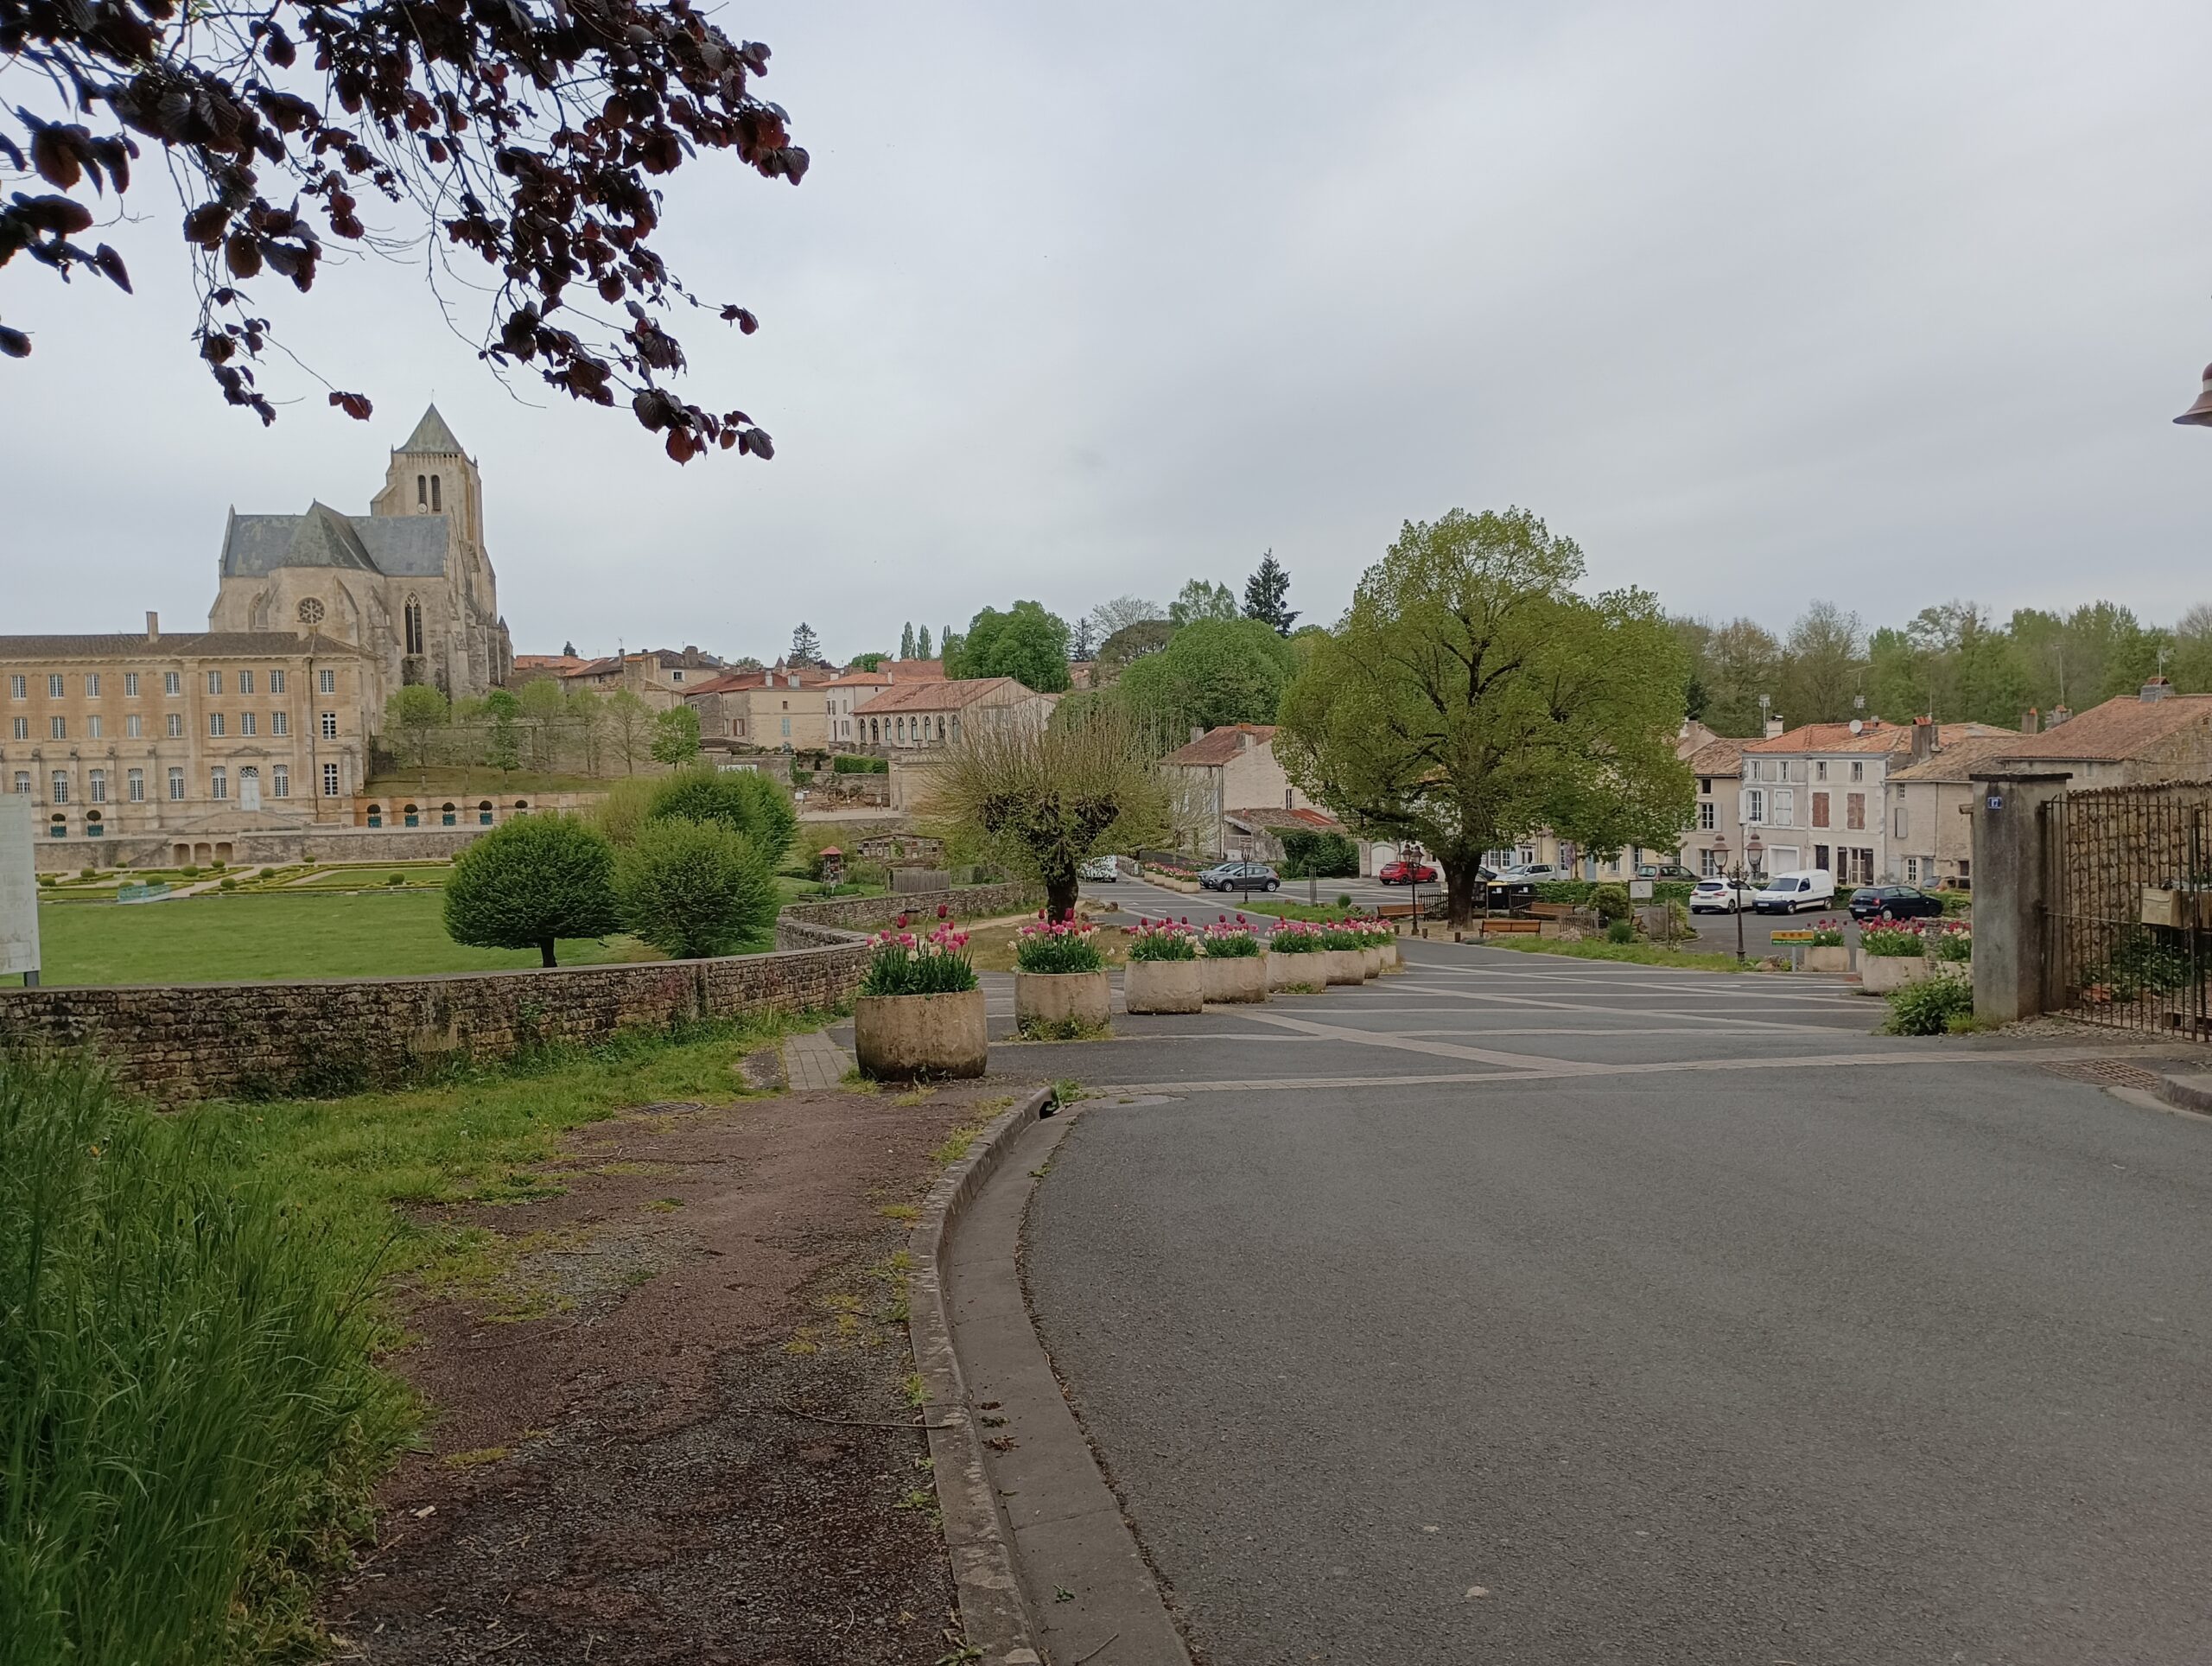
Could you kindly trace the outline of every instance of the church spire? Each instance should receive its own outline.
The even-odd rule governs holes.
[[[397,449],[402,454],[424,453],[463,455],[462,448],[434,404],[429,406],[405,443]]]

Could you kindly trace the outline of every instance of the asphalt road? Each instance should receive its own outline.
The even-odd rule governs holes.
[[[1087,1105],[1033,1199],[1026,1271],[1039,1326],[1198,1650],[1209,1663],[2181,1663],[2212,1659],[2212,1590],[2201,1555],[2212,1533],[2212,1124],[2132,1103],[2080,1078],[2082,1046],[1872,1038],[1878,1006],[1831,979],[1685,974],[1427,943],[1406,976],[1197,1019],[1116,1019],[1121,1040],[1053,1047],[1048,1073],[1126,1090]]]

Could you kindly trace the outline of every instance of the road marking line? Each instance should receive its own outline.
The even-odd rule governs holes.
[[[1421,1040],[1402,1040],[1383,1033],[1364,1031],[1311,1021],[1258,1013],[1241,1014],[1249,1021],[1302,1033],[1308,1035],[1345,1041],[1359,1045],[1451,1058],[1465,1059],[1514,1068],[1548,1067],[1574,1074],[1577,1067],[1548,1056],[1508,1052]]]

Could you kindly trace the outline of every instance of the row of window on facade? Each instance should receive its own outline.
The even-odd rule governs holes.
[[[247,710],[235,714],[207,713],[209,737],[226,738],[232,733],[230,724],[232,715],[237,718],[236,735],[252,738],[261,734],[261,714]],[[281,709],[269,712],[267,733],[274,738],[290,735],[289,713]],[[101,714],[90,714],[85,718],[83,738],[92,740],[108,738]],[[320,733],[324,739],[336,739],[340,734],[339,713],[326,710],[320,715]],[[69,738],[68,718],[59,715],[48,718],[48,739],[61,741]],[[18,715],[11,720],[11,738],[19,741],[32,739],[31,719]],[[126,715],[124,739],[144,738],[144,720],[138,713]],[[164,728],[168,738],[182,738],[185,733],[183,714],[168,713]]]
[[[288,674],[283,668],[269,668],[260,672],[249,669],[235,671],[236,693],[251,696],[257,691],[257,679],[270,695],[283,695],[288,691]],[[103,672],[82,672],[83,695],[85,698],[103,698]],[[21,701],[29,697],[29,673],[10,674],[10,698]],[[131,671],[122,673],[123,695],[126,699],[141,697],[142,673]],[[162,672],[164,696],[180,696],[182,693],[182,673],[172,671]],[[46,678],[48,697],[66,698],[66,678],[63,673],[48,673]],[[226,693],[224,671],[212,669],[205,673],[207,694],[217,696]],[[326,695],[336,693],[336,674],[334,669],[321,669],[317,674],[318,691]]]
[[[1796,760],[1786,759],[1764,760],[1751,758],[1745,760],[1743,779],[1747,781],[1771,780],[1777,782],[1806,781],[1824,782],[1829,779],[1830,762],[1824,760],[1812,760],[1809,777]],[[1863,782],[1866,779],[1864,760],[1848,760],[1848,781]]]
[[[111,802],[111,772],[97,767],[86,771],[85,799],[92,805]],[[123,802],[136,804],[148,801],[149,785],[145,769],[130,768],[124,772]],[[70,771],[54,770],[49,776],[48,804],[58,806],[71,803],[76,790]],[[259,802],[263,777],[259,766],[247,766],[238,770],[239,798],[250,804]],[[220,802],[231,799],[232,781],[230,769],[218,766],[208,772],[208,798]],[[269,795],[281,800],[291,797],[290,771],[286,764],[271,765],[268,778]],[[181,767],[171,767],[165,772],[168,800],[182,803],[188,799],[187,771]],[[322,796],[332,798],[341,796],[340,766],[333,762],[321,766]],[[16,770],[11,784],[15,793],[29,796],[34,790],[35,776],[32,771]]]
[[[870,744],[882,744],[887,738],[896,744],[922,744],[931,741],[945,741],[948,736],[947,719],[940,715],[935,718],[898,716],[889,720],[875,718],[862,720]],[[959,719],[956,716],[950,720],[950,734],[952,740],[957,741]]]
[[[1746,787],[1743,792],[1743,819],[1749,823],[1785,827],[1796,826],[1795,790],[1782,788],[1764,789]],[[1866,828],[1866,795],[1862,792],[1845,793],[1843,827],[1853,831]],[[1820,829],[1832,825],[1832,794],[1815,791],[1808,795],[1809,815],[1808,826]],[[1710,831],[1714,826],[1713,804],[1700,804],[1700,828]],[[1903,811],[1897,812],[1902,824]]]

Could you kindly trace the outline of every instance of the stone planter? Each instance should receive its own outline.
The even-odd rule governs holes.
[[[1205,957],[1198,962],[1205,1002],[1231,1004],[1265,1002],[1268,990],[1268,957],[1263,954],[1233,957]],[[1295,957],[1280,957],[1287,960]]]
[[[1363,952],[1357,950],[1323,951],[1318,957],[1325,963],[1326,969],[1325,982],[1331,985],[1356,985],[1366,981]]]
[[[1861,992],[1874,995],[1885,995],[1892,990],[1932,976],[1934,963],[1923,957],[1871,956],[1862,951],[1860,957]]]
[[[983,1076],[988,1054],[983,991],[977,989],[948,994],[858,997],[855,1010],[855,1045],[858,1065],[864,1075],[875,1079],[966,1078]]]
[[[1033,1024],[1056,1026],[1071,1023],[1088,1028],[1104,1028],[1109,1021],[1110,988],[1108,973],[1103,970],[1090,973],[1048,974],[1016,972],[1014,976],[1017,1027],[1026,1028]]]
[[[1202,961],[1195,957],[1188,960],[1129,960],[1124,969],[1124,1004],[1129,1014],[1198,1013],[1204,1003]]]
[[[1840,973],[1848,971],[1849,949],[1845,945],[1812,945],[1805,949],[1804,969],[1808,971]]]
[[[1392,941],[1382,945],[1383,970],[1386,974],[1395,974],[1402,972],[1406,968],[1401,942],[1394,938]]]
[[[1384,951],[1379,944],[1370,944],[1359,951],[1362,958],[1363,978],[1371,980],[1381,976],[1384,968]]]
[[[1270,993],[1301,987],[1309,987],[1317,990],[1327,982],[1326,955],[1316,952],[1289,954],[1271,951],[1265,956],[1267,986]]]

